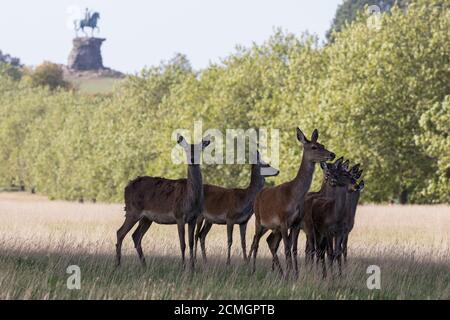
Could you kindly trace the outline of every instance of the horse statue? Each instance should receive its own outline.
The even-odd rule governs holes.
[[[87,36],[89,35],[85,32],[84,28],[88,27],[91,28],[91,36],[93,36],[94,30],[100,31],[100,29],[97,25],[97,22],[99,18],[100,20],[100,15],[98,12],[94,12],[91,16],[87,11],[86,17],[83,19],[79,20],[75,20],[74,23],[76,34],[78,37],[78,31],[81,29],[83,33]]]

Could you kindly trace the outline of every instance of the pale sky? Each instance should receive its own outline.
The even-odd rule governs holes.
[[[74,35],[72,20],[87,7],[100,12],[101,18],[99,25],[101,29],[97,36],[108,38],[102,48],[104,65],[123,72],[136,72],[146,66],[156,65],[162,60],[168,60],[177,52],[186,54],[195,69],[205,68],[210,62],[216,62],[234,52],[235,45],[250,46],[253,42],[261,43],[271,35],[276,27],[297,34],[307,31],[317,35],[322,39],[329,28],[337,7],[343,0],[158,0],[137,0],[117,1],[95,0],[86,1],[72,0],[3,0],[0,6],[0,50],[20,58],[23,64],[36,65],[46,60],[65,64],[71,48]]]

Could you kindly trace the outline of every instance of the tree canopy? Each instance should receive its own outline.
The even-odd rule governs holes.
[[[187,167],[172,162],[173,131],[181,128],[192,129],[196,120],[203,120],[203,130],[214,128],[219,130],[259,128],[280,129],[280,176],[268,179],[269,183],[280,183],[293,178],[300,162],[302,150],[295,137],[295,129],[298,125],[308,134],[318,127],[320,141],[329,149],[363,166],[366,185],[363,194],[363,201],[376,202],[394,201],[401,198],[413,203],[449,203],[449,142],[448,138],[450,77],[449,11],[439,6],[438,0],[422,0],[409,6],[406,11],[394,6],[389,13],[381,15],[381,29],[371,29],[366,22],[367,16],[361,13],[351,25],[335,35],[334,41],[325,47],[319,46],[316,38],[306,35],[298,37],[278,30],[263,44],[238,49],[220,62],[198,71],[192,69],[186,57],[181,55],[129,77],[116,87],[112,96],[91,96],[58,88],[51,90],[47,87],[33,86],[22,80],[15,80],[0,71],[0,185],[19,184],[54,198],[71,199],[94,199],[104,201],[123,201],[123,186],[138,175],[164,176],[170,178],[185,177]],[[249,179],[249,165],[203,165],[205,182],[231,187],[248,185]],[[321,176],[318,168],[313,187],[318,187]]]

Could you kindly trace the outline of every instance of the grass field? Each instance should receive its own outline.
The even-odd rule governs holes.
[[[251,275],[249,267],[242,262],[238,231],[235,227],[232,266],[226,268],[226,229],[222,226],[214,226],[207,239],[207,247],[210,259],[206,265],[199,259],[195,272],[183,271],[180,265],[179,245],[176,227],[153,225],[142,242],[148,265],[145,269],[141,267],[132,244],[131,233],[125,238],[123,250],[123,264],[118,270],[114,267],[115,233],[123,221],[122,205],[75,203],[48,200],[44,197],[18,193],[0,193],[0,299],[258,299],[450,299],[450,206],[361,206],[358,210],[356,225],[350,237],[349,246],[349,261],[342,277],[334,276],[322,280],[318,269],[305,269],[303,255],[300,254],[301,274],[298,280],[284,280],[270,270],[270,255],[264,237],[261,242],[256,274]],[[373,264],[381,267],[381,290],[369,290],[366,285],[366,268]],[[66,269],[68,265],[78,265],[81,270],[81,290],[68,290],[66,284],[67,278]],[[250,245],[253,234],[253,219],[248,226],[247,241]],[[302,252],[304,248],[304,236],[302,233],[299,246]]]
[[[111,77],[68,77],[67,75],[66,80],[69,81],[76,88],[82,93],[87,94],[107,94],[112,92],[115,85],[119,83],[123,79]]]

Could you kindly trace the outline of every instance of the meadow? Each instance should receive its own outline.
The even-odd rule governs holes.
[[[349,240],[349,260],[342,276],[333,275],[324,280],[318,270],[306,268],[304,264],[304,233],[300,238],[300,276],[298,280],[284,280],[276,273],[271,272],[271,259],[265,240],[261,241],[256,273],[252,275],[249,266],[242,261],[238,231],[235,227],[232,262],[231,266],[226,267],[226,229],[222,226],[214,226],[207,239],[208,263],[204,264],[200,257],[194,272],[181,269],[177,232],[174,226],[153,225],[143,240],[143,248],[147,258],[147,267],[141,267],[132,244],[131,233],[124,240],[122,266],[116,270],[114,263],[116,231],[123,221],[123,204],[82,203],[58,201],[49,201],[46,197],[16,192],[2,192],[0,196],[0,299],[450,299],[450,205],[427,206],[365,205],[359,207],[355,227]],[[381,270],[381,290],[369,290],[366,285],[367,277],[366,270],[369,265],[378,265]],[[78,265],[81,270],[81,290],[69,290],[66,285],[68,276],[65,269],[70,265]],[[251,243],[254,222],[250,220],[246,242]]]

